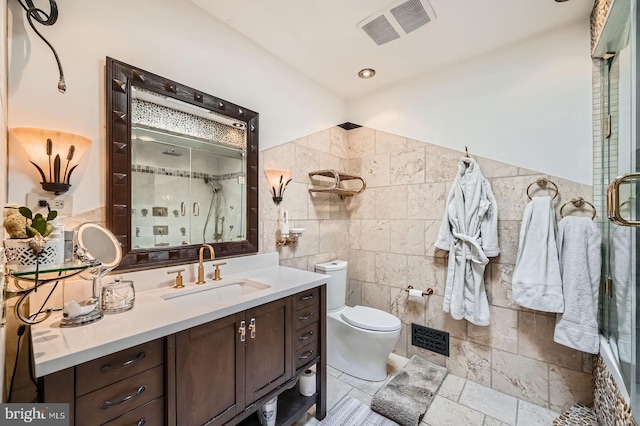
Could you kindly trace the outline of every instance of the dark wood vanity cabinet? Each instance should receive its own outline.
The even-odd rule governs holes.
[[[43,380],[44,401],[51,403],[69,403],[70,425],[80,426],[146,424],[163,424],[165,416],[165,348],[164,339],[159,339],[112,354],[45,376]]]
[[[236,314],[180,332],[176,334],[175,367],[175,408],[176,418],[168,424],[189,425],[202,425],[212,419],[215,425],[222,424],[244,409],[244,391],[241,385],[244,375],[244,345],[238,337],[237,331],[241,322],[241,314]]]
[[[278,395],[278,425],[289,425],[315,403],[318,418],[323,418],[326,411],[326,327],[325,287],[321,286],[207,323],[46,376],[42,380],[45,402],[70,403],[70,425],[157,425],[182,426],[256,424],[258,419],[254,412],[273,396]],[[302,397],[294,385],[298,375],[314,363],[317,371],[317,394],[311,397]]]
[[[255,402],[282,384],[292,376],[290,332],[291,323],[288,319],[291,311],[291,298],[285,298],[178,333],[176,339],[175,363],[176,369],[176,425],[181,426],[191,426],[207,424],[214,426],[224,424]]]

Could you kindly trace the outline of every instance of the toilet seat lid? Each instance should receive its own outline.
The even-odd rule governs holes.
[[[395,331],[401,328],[401,323],[398,318],[391,314],[378,309],[361,306],[357,306],[345,309],[341,314],[342,318],[348,323],[356,327],[373,331]]]

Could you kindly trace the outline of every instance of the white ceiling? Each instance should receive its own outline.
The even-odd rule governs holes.
[[[342,98],[353,99],[415,76],[494,51],[529,38],[581,21],[587,22],[594,0],[574,0],[560,3],[550,0],[431,0],[437,19],[407,35],[379,47],[355,25],[360,21],[382,8],[391,4],[392,0],[191,0],[213,15]],[[374,78],[367,80],[358,79],[357,72],[363,68],[373,68],[378,72]]]

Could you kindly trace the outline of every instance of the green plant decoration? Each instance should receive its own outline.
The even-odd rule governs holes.
[[[52,210],[47,206],[48,213],[46,219],[44,217],[41,213],[37,213],[34,217],[32,211],[28,208],[23,206],[19,208],[19,211],[22,216],[32,221],[31,222],[27,221],[26,230],[28,237],[34,237],[39,234],[43,237],[46,237],[52,233],[54,229],[53,223],[48,223],[57,217],[57,211]]]

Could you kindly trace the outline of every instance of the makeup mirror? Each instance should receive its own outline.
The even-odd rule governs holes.
[[[117,267],[122,259],[121,247],[114,234],[104,227],[95,223],[84,223],[79,226],[74,234],[75,256],[90,267],[79,274],[84,279],[93,281],[92,297],[79,303],[74,300],[64,301],[63,318],[61,322],[61,327],[73,327],[92,323],[102,318],[104,314],[100,308],[101,278]]]

